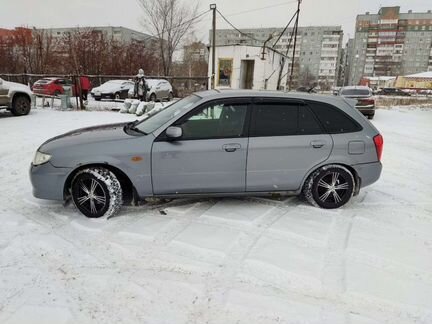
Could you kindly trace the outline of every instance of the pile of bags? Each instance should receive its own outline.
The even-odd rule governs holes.
[[[155,106],[155,102],[144,102],[139,100],[135,100],[127,99],[124,102],[124,106],[120,111],[120,113],[126,113],[135,114],[138,116],[140,116],[151,111]]]

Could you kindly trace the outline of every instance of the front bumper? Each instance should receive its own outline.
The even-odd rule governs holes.
[[[34,167],[33,163],[30,167],[30,178],[33,188],[33,193],[34,197],[42,199],[53,200],[58,200],[62,201],[64,198],[63,192],[64,190],[64,185],[68,176],[72,170],[72,168],[59,168],[55,167],[49,162]]]
[[[360,164],[352,166],[357,173],[361,181],[360,186],[362,188],[372,184],[377,181],[380,177],[382,170],[382,166],[381,162],[373,162],[375,163],[370,163]]]

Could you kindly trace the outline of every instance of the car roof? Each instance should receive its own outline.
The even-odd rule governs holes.
[[[348,86],[341,88],[341,90],[369,90],[371,89],[367,86]]]
[[[331,95],[322,95],[313,93],[291,92],[276,91],[264,90],[208,90],[206,91],[196,92],[195,94],[200,97],[207,100],[222,99],[228,98],[251,97],[278,98],[298,100],[315,101],[323,102],[331,104],[337,104],[344,100],[342,98]]]

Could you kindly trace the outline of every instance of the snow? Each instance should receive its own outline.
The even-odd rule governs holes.
[[[84,218],[71,206],[64,208],[61,203],[38,200],[32,197],[28,173],[29,164],[37,147],[48,138],[73,129],[103,123],[134,120],[137,116],[104,111],[62,111],[40,108],[32,110],[31,115],[16,118],[5,112],[0,112],[1,137],[0,148],[0,323],[261,323],[371,324],[386,323],[432,323],[432,212],[430,163],[432,159],[432,111],[428,109],[398,109],[378,109],[373,122],[384,135],[383,175],[378,182],[366,188],[345,207],[338,210],[323,210],[310,206],[294,197],[278,199],[257,198],[227,199],[184,199],[160,205],[123,208],[119,216],[106,220]]]

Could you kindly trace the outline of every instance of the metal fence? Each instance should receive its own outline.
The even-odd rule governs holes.
[[[188,77],[190,76],[145,76],[149,79],[164,79],[170,82],[173,88],[174,96],[181,97],[187,96],[193,92],[205,89],[208,89],[209,82],[209,78],[206,76]],[[71,74],[4,74],[0,73],[0,78],[1,78],[7,81],[16,82],[32,86],[37,81],[43,78],[54,77],[74,80],[79,76]],[[110,80],[133,80],[136,75],[84,75],[89,78],[92,83],[92,87],[96,87]]]

